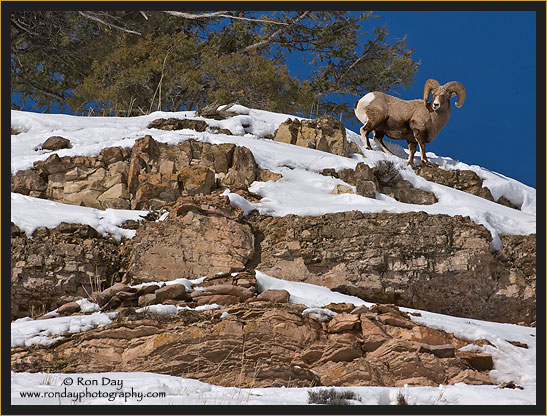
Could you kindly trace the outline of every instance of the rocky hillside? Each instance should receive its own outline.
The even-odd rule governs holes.
[[[431,167],[408,168],[402,160],[362,149],[357,137],[331,116],[309,121],[236,107],[233,115],[206,119],[183,113],[148,116],[131,125],[129,119],[111,120],[45,117],[12,111],[12,143],[11,318],[39,318],[36,322],[102,312],[111,314],[110,323],[48,341],[12,341],[12,370],[18,372],[72,372],[143,371],[183,376],[225,386],[385,386],[494,383],[488,373],[495,367],[491,355],[475,349],[491,342],[468,339],[418,323],[400,306],[460,317],[534,326],[536,318],[535,190],[508,179],[494,178],[474,168],[458,169],[446,161]],[[267,290],[256,281],[258,271],[288,281],[322,286],[375,304],[330,303],[314,311],[295,301],[287,289]],[[70,209],[81,214],[71,220],[62,214]],[[57,133],[48,139],[42,132]]]

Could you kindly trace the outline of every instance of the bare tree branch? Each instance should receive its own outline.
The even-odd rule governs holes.
[[[165,11],[163,12],[174,16],[183,18],[188,19],[196,19],[209,18],[218,17],[223,14],[227,13],[227,11],[221,11],[203,14],[194,14],[175,11]]]
[[[85,12],[79,11],[79,14],[89,19],[96,21],[109,27],[113,28],[129,33],[138,35],[142,35],[141,33],[124,28],[105,21],[96,16],[92,14],[89,14]]]
[[[279,35],[289,29],[296,25],[308,15],[311,11],[305,11],[299,16],[295,19],[285,28],[281,28],[272,34],[267,38],[261,41],[255,43],[244,48],[239,52],[248,52],[270,43]]]
[[[193,14],[181,12],[173,11],[163,11],[165,13],[178,17],[189,19],[197,19],[217,17],[221,17],[228,18],[236,20],[240,20],[265,23],[287,26],[290,24],[283,22],[278,22],[273,20],[269,20],[254,18],[247,18],[238,16],[234,16],[225,11],[216,12],[204,14]]]

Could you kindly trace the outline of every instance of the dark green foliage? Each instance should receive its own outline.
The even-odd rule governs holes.
[[[67,105],[76,113],[88,111],[92,107],[103,114],[139,115],[160,109],[171,111],[195,108],[216,100],[222,103],[235,102],[251,107],[304,115],[341,114],[353,114],[347,105],[333,102],[333,94],[348,94],[359,96],[370,90],[388,90],[411,83],[418,64],[411,59],[411,50],[406,48],[404,39],[392,45],[386,40],[386,28],[373,28],[370,21],[372,14],[340,11],[226,12],[222,17],[211,13],[189,12],[192,16],[175,16],[159,11],[152,12],[122,11],[100,12],[29,11],[11,13],[11,60],[12,90],[36,101],[41,105],[60,104]],[[289,54],[304,53],[302,65],[309,76],[304,80],[289,75],[285,62]],[[362,31],[370,25],[370,32]]]
[[[311,404],[338,405],[348,405],[352,404],[347,400],[360,400],[353,392],[349,390],[339,391],[333,388],[329,389],[324,389],[316,391],[308,391],[308,403]]]

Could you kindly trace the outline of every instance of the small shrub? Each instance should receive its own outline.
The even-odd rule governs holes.
[[[397,395],[397,405],[408,405],[408,403],[404,395],[400,390]]]
[[[329,389],[324,389],[317,391],[308,391],[308,403],[311,404],[338,405],[350,405],[350,402],[347,400],[359,400],[358,396],[355,395],[355,393],[349,390],[338,391],[333,388]]]
[[[395,164],[392,161],[382,160],[374,167],[374,174],[378,180],[380,182],[387,185],[392,184],[400,180],[401,176],[399,171]]]

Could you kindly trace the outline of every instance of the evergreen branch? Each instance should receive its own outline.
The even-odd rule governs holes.
[[[299,16],[295,19],[285,28],[281,28],[272,34],[267,38],[261,41],[255,43],[244,48],[239,52],[248,52],[270,43],[278,36],[283,33],[295,26],[308,15],[311,11],[305,11]]]
[[[33,82],[29,79],[23,76],[19,75],[19,78],[34,89],[34,90],[43,94],[50,97],[61,100],[63,103],[68,104],[66,100],[62,95],[48,91],[45,90],[39,87]]]

